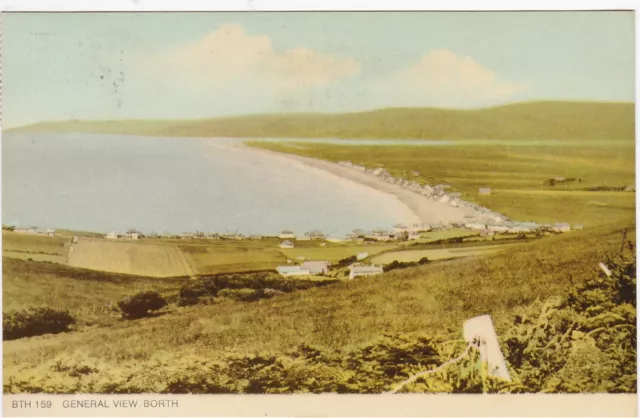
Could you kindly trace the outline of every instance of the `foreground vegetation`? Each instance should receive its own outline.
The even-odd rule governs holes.
[[[150,120],[110,121],[80,121],[46,122],[9,130],[6,132],[76,132],[161,136],[208,137],[273,137],[304,138],[367,138],[470,139],[551,140],[564,139],[576,141],[610,139],[634,139],[634,103],[562,102],[530,102],[473,110],[462,110],[427,108],[395,108],[344,114],[300,114],[260,115],[181,121]]]
[[[634,295],[624,291],[635,278],[635,264],[628,257],[610,261],[605,258],[626,251],[634,254],[635,230],[630,228],[626,240],[622,242],[622,225],[556,236],[511,247],[496,255],[423,264],[416,267],[395,270],[379,276],[323,285],[249,302],[226,297],[209,304],[179,306],[175,296],[184,283],[165,293],[170,303],[162,316],[132,321],[117,319],[107,328],[102,327],[4,342],[4,392],[49,392],[53,393],[98,392],[135,393],[142,392],[205,393],[378,392],[388,390],[412,373],[438,365],[462,352],[461,325],[465,319],[484,313],[491,314],[516,383],[510,385],[482,380],[472,367],[472,357],[446,369],[443,373],[405,388],[409,391],[475,392],[480,391],[635,391],[635,345],[627,342],[635,321]],[[613,281],[605,281],[596,265],[601,260],[614,272]]]

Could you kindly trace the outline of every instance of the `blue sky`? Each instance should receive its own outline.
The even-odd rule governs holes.
[[[9,127],[47,120],[161,118],[181,119],[270,112],[341,112],[393,106],[436,106],[460,108],[479,107],[526,100],[581,100],[634,101],[634,16],[632,12],[304,12],[278,13],[138,13],[8,14],[3,17],[3,126]]]

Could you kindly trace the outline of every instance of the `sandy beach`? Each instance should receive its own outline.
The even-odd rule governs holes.
[[[239,141],[228,146],[240,148],[244,151],[250,151],[284,158],[289,161],[298,163],[310,168],[318,169],[329,175],[337,176],[343,180],[351,182],[374,189],[387,195],[391,198],[399,200],[408,210],[409,214],[404,217],[403,222],[428,224],[435,223],[463,222],[466,215],[474,215],[474,210],[464,207],[454,207],[448,204],[435,201],[395,184],[391,184],[364,172],[332,162],[323,160],[272,151],[248,146]]]

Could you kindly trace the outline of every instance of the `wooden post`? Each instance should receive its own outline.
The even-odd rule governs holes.
[[[476,339],[479,344],[478,349],[480,353],[480,360],[482,364],[486,364],[489,376],[495,376],[507,381],[511,381],[509,373],[507,369],[503,355],[500,349],[496,333],[490,315],[483,315],[465,321],[464,326],[464,337],[467,343],[471,343]]]

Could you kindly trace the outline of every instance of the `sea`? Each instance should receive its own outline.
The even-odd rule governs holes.
[[[318,229],[329,236],[342,236],[355,229],[391,228],[396,223],[406,221],[408,209],[395,197],[308,166],[293,159],[236,145],[241,139],[217,138],[178,138],[69,133],[9,133],[2,136],[2,223],[14,225],[101,232],[123,232],[132,227],[146,233],[171,234],[200,231],[204,232],[274,235],[287,228],[299,234]]]

